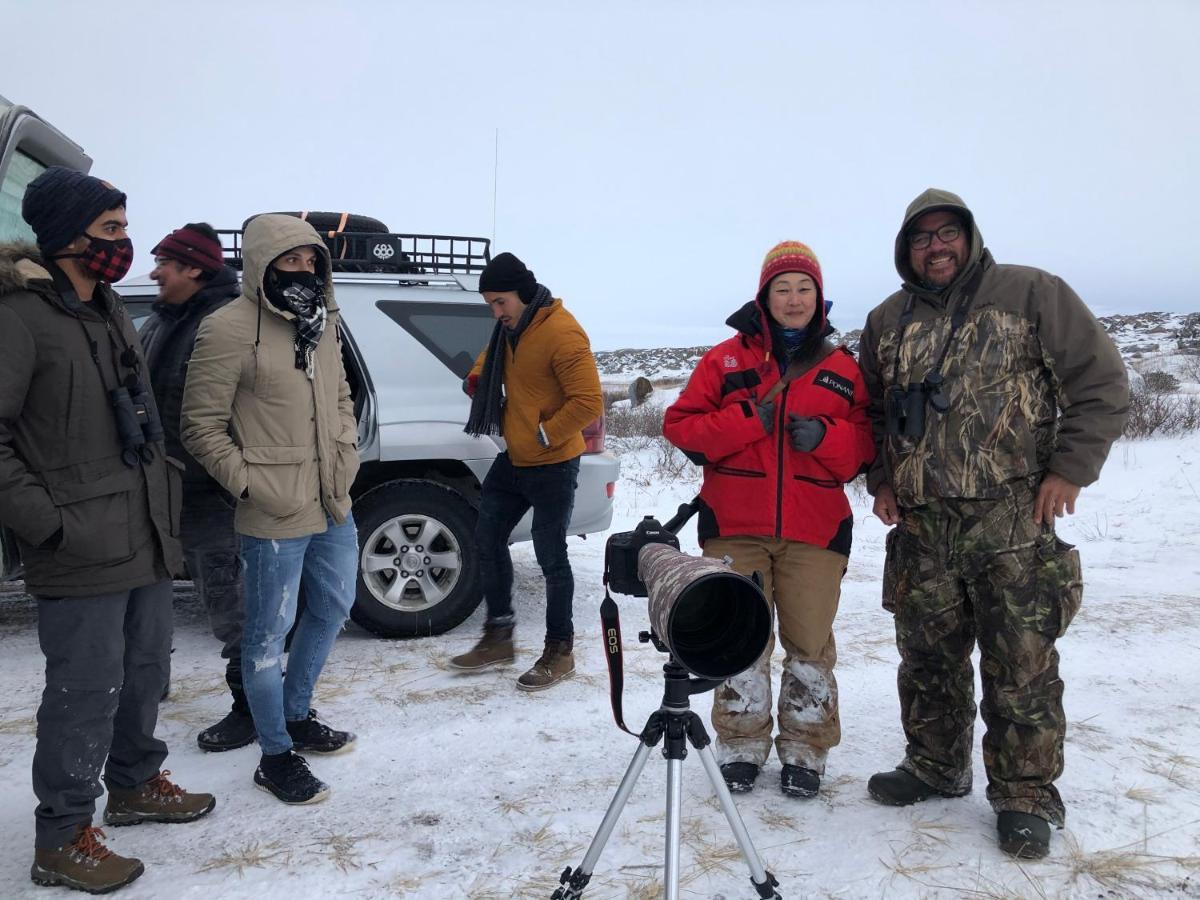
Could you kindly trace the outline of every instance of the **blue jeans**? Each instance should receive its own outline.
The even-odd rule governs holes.
[[[580,463],[579,457],[560,463],[528,467],[514,467],[506,451],[498,455],[484,480],[475,537],[480,559],[482,584],[490,621],[512,617],[513,568],[508,543],[511,532],[528,510],[533,509],[532,537],[536,557],[546,581],[546,637],[556,639],[567,639],[573,636],[572,608],[574,583],[566,545],[566,534],[573,507]]]
[[[246,615],[242,643],[243,684],[263,754],[278,754],[293,748],[285,722],[306,719],[315,684],[355,598],[358,558],[357,532],[352,516],[341,526],[327,516],[327,531],[293,539],[266,539],[240,535],[241,551],[245,569],[245,599]],[[297,596],[303,578],[306,604],[293,637],[285,676],[283,672],[284,642],[297,614]]]

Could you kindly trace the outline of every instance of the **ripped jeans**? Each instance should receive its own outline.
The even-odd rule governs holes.
[[[240,535],[241,553],[245,569],[245,597],[246,615],[242,643],[243,683],[263,754],[282,754],[293,746],[284,722],[302,720],[307,716],[316,683],[339,631],[343,627],[355,598],[358,558],[357,532],[352,516],[341,526],[328,517],[326,532],[289,539],[266,539]],[[306,604],[293,638],[284,676],[284,642],[296,616],[299,587],[303,578]]]

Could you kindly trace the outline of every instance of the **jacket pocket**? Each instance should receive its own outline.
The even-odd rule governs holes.
[[[1083,589],[1080,557],[1077,548],[1052,535],[1049,540],[1038,547],[1039,569],[1036,580],[1038,605],[1045,613],[1043,632],[1058,638],[1063,636],[1081,607]]]
[[[82,482],[47,482],[47,489],[61,516],[63,533],[62,540],[55,553],[56,560],[66,565],[116,564],[127,561],[134,555],[130,537],[130,494],[136,486],[140,474],[138,470],[130,469]]]
[[[353,432],[344,433],[336,439],[335,447],[334,476],[334,497],[339,498],[348,496],[351,487],[357,474],[360,464],[356,441],[358,436]]]
[[[311,449],[304,447],[280,446],[243,447],[242,454],[247,467],[247,501],[252,506],[274,516],[282,518],[293,515],[298,512],[310,501],[306,476],[306,469],[309,464]]]
[[[714,471],[720,474],[737,477],[760,478],[766,478],[766,472],[721,465],[714,466]]]
[[[184,464],[173,457],[165,456],[166,472],[170,534],[174,537],[179,537],[181,533],[181,518],[183,498],[182,476],[185,470]]]

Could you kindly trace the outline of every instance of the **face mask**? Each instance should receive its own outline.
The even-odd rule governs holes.
[[[82,267],[101,282],[112,283],[120,281],[128,272],[133,262],[134,252],[131,240],[127,238],[113,241],[93,237],[89,235],[89,243],[80,254],[64,254],[54,257],[55,259],[74,258],[79,259]]]
[[[268,271],[264,286],[268,296],[274,303],[299,315],[307,317],[312,315],[321,301],[323,292],[323,279],[313,273],[303,271],[297,272],[278,270],[272,267]]]

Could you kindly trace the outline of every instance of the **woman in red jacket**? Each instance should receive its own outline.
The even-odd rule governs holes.
[[[825,339],[830,331],[819,263],[810,248],[797,242],[783,242],[767,252],[756,296],[727,320],[739,333],[705,353],[679,399],[665,412],[664,435],[704,469],[697,534],[706,557],[730,557],[741,574],[763,573],[766,596],[773,606],[785,655],[778,707],[779,731],[774,743],[782,765],[781,786],[785,795],[815,797],[828,751],[840,741],[833,626],[851,545],[853,518],[844,488],[875,456],[865,386],[856,361],[845,346],[834,348]],[[723,775],[732,791],[749,792],[771,750],[772,723],[771,644],[755,666],[716,688],[712,711]]]

